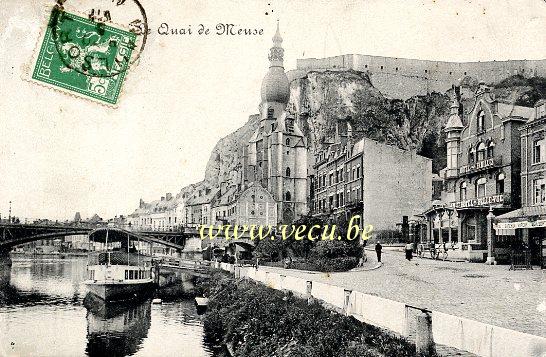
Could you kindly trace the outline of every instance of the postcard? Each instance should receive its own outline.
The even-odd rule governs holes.
[[[328,0],[32,0],[4,2],[0,14],[0,304],[0,356],[304,356],[441,356],[546,357],[546,306],[544,275],[546,257],[546,1]]]

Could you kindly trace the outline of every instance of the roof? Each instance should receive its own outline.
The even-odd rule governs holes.
[[[528,119],[533,116],[535,111],[534,108],[515,105],[513,104],[509,104],[501,102],[498,102],[498,114],[504,117],[518,117]]]
[[[197,194],[193,197],[188,199],[186,203],[189,206],[198,205],[210,203],[213,199],[219,192],[219,188],[212,188],[212,189],[205,187],[202,188],[206,189],[204,190],[209,189],[209,192],[204,194],[200,196]]]
[[[231,197],[236,193],[237,189],[237,187],[236,186],[232,186],[222,195],[221,195],[217,202],[218,203],[214,206],[224,206],[229,204],[230,202],[230,197]]]

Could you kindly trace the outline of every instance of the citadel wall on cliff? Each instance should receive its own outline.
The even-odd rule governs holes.
[[[451,88],[452,84],[459,79],[469,76],[488,84],[495,83],[514,75],[521,75],[527,78],[539,76],[546,77],[546,60],[520,60],[473,62],[448,62],[374,56],[355,54],[348,54],[339,56],[316,59],[317,58],[297,59],[297,69],[288,72],[289,79],[292,80],[304,77],[309,71],[342,71],[351,70],[367,72],[374,87],[378,89],[386,96],[393,98],[406,99],[413,96],[436,92],[444,93]]]

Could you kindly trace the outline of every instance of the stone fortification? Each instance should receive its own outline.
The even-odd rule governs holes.
[[[450,89],[453,83],[459,79],[466,77],[471,77],[488,84],[497,83],[513,75],[520,75],[527,78],[534,77],[546,77],[546,60],[520,60],[473,62],[448,62],[374,56],[355,54],[316,59],[316,58],[301,59],[297,60],[297,68],[287,74],[290,80],[301,78],[311,71],[339,70],[340,71],[351,70],[367,72],[374,87],[378,89],[385,95],[393,98],[406,99],[416,95],[423,95],[433,92],[439,92],[443,93]]]

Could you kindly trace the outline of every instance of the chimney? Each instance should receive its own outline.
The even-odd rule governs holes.
[[[161,198],[161,201],[165,201],[165,197],[163,195]]]
[[[143,208],[145,204],[144,200],[141,198],[139,204],[139,208]]]
[[[167,201],[170,201],[172,198],[172,193],[166,193],[166,197],[165,195]]]

